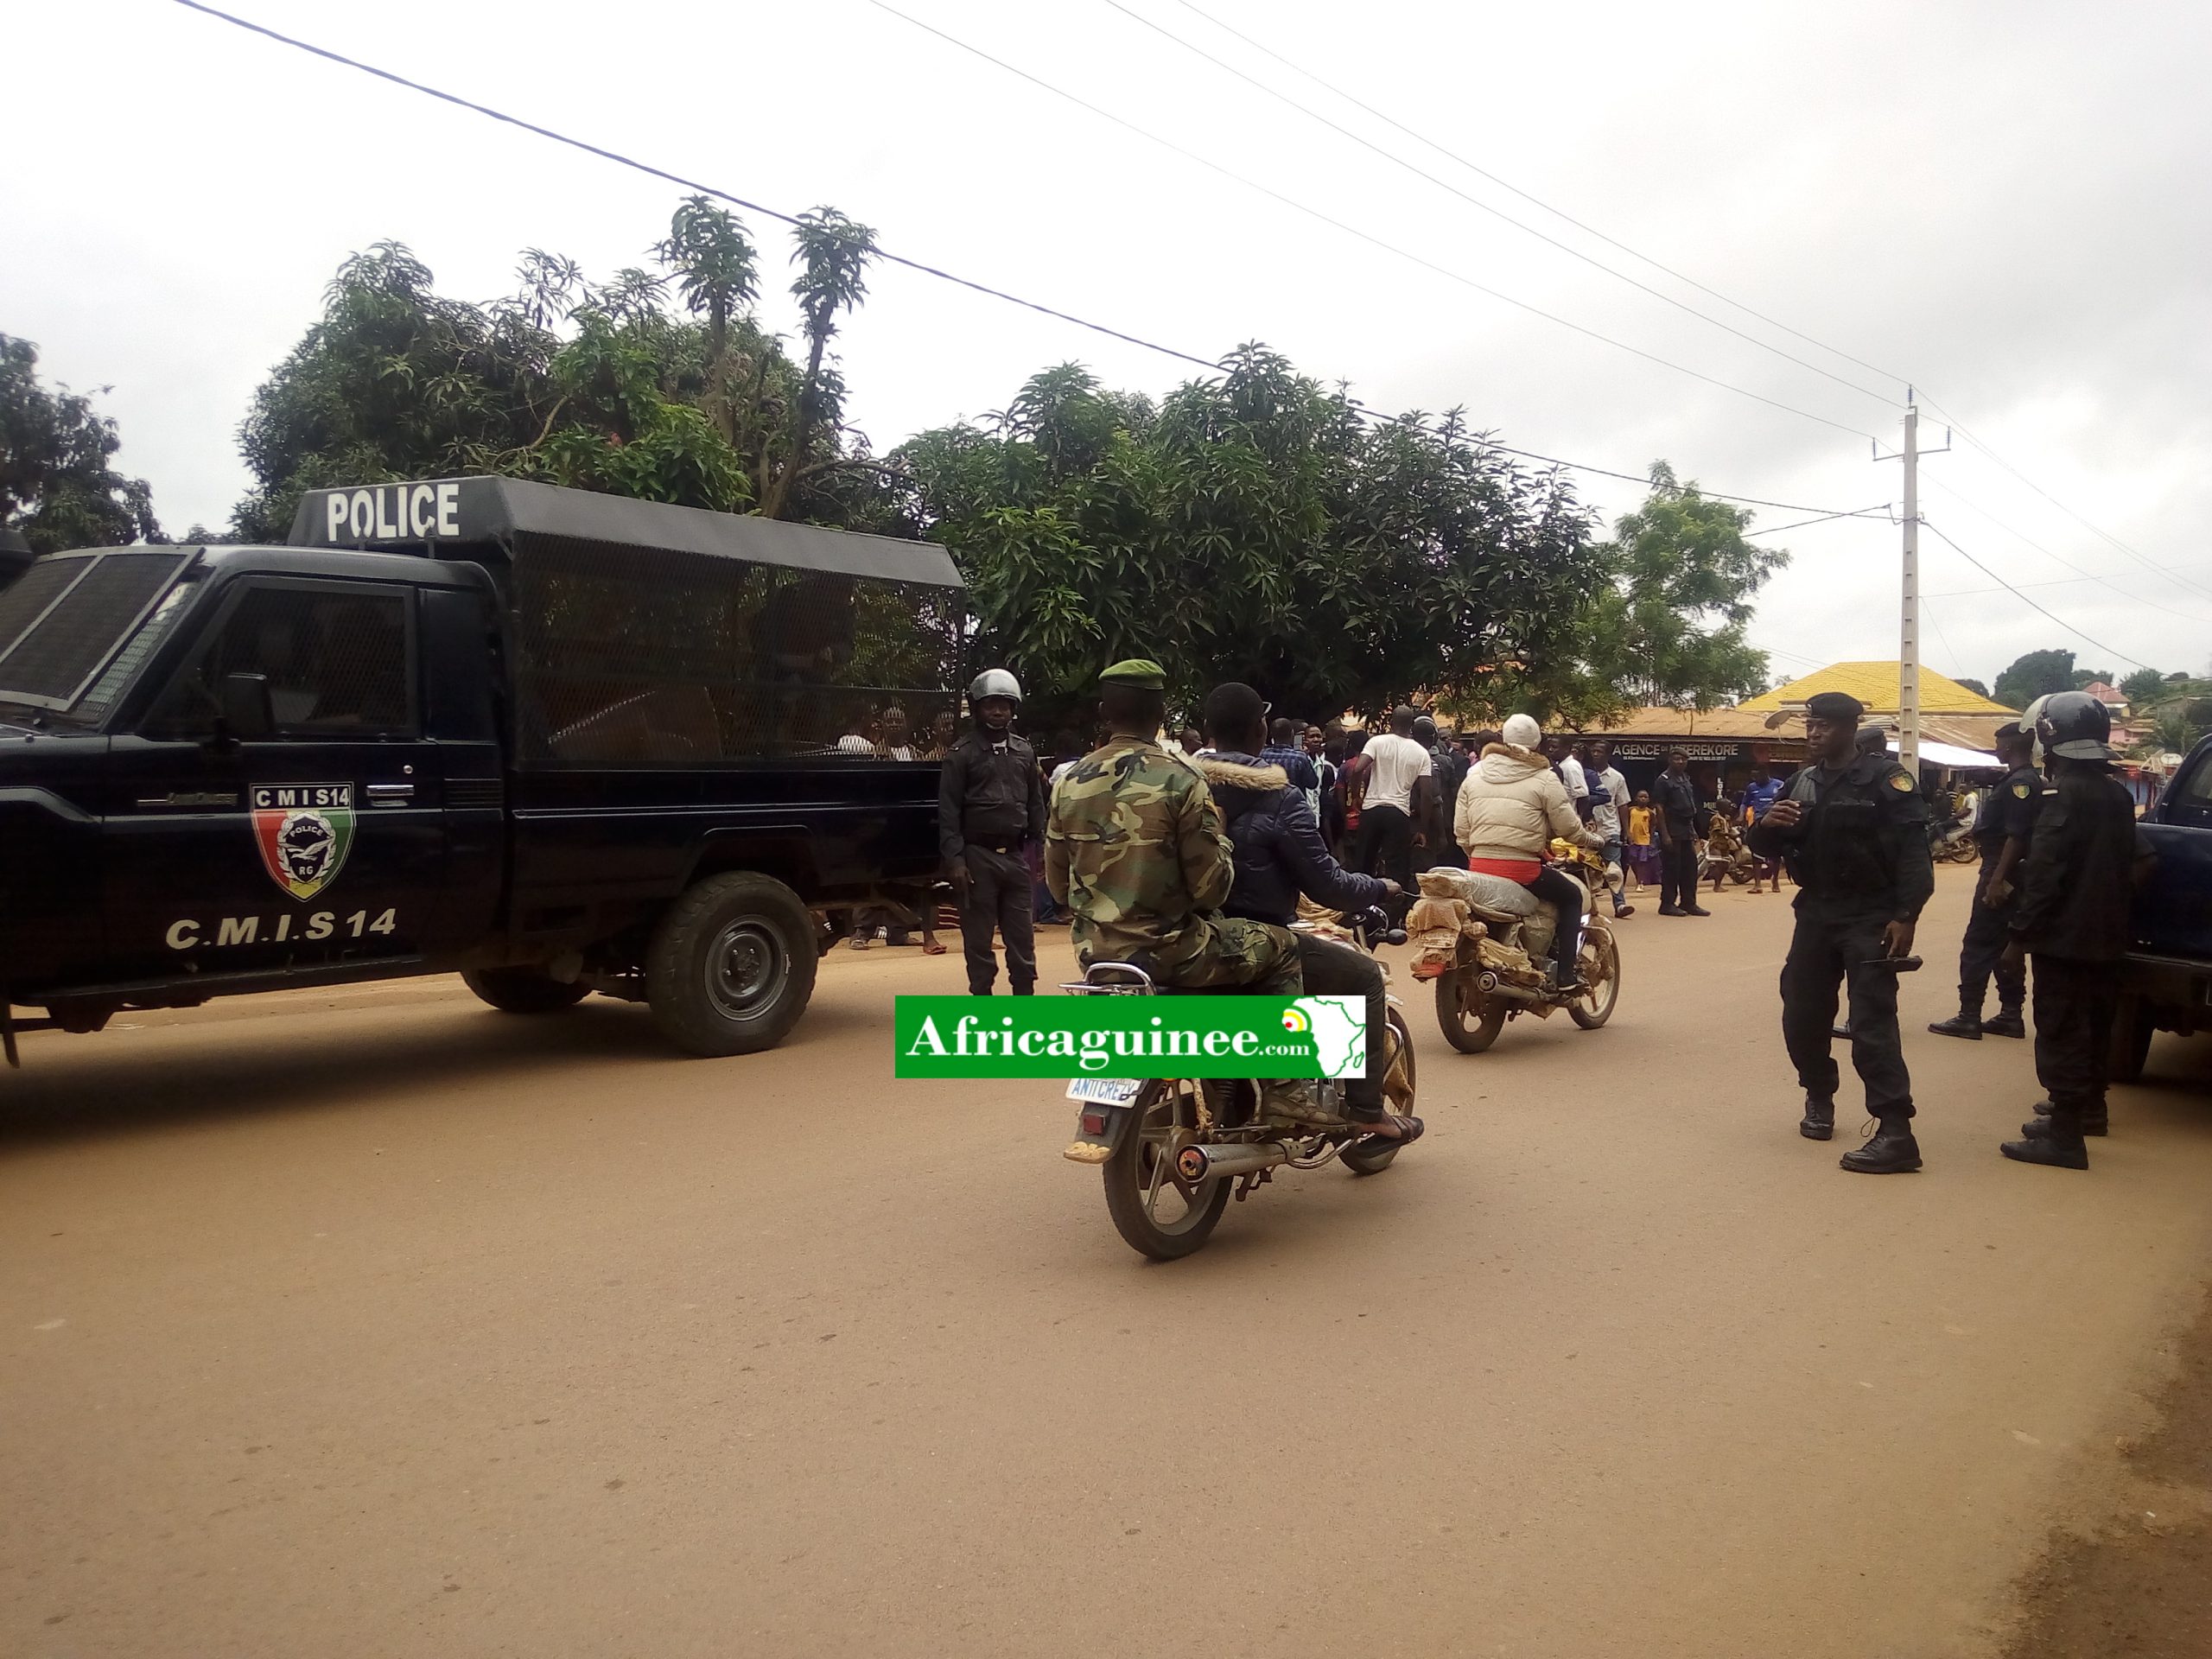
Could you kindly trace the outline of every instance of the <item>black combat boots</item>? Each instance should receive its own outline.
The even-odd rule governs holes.
[[[1986,1028],[1978,1012],[1962,1011],[1945,1020],[1931,1023],[1927,1028],[1932,1033],[1980,1041]]]
[[[1801,1135],[1808,1139],[1824,1141],[1831,1140],[1834,1130],[1834,1106],[1833,1096],[1822,1096],[1808,1093],[1799,1127]]]
[[[2018,1007],[2000,1007],[1999,1014],[1981,1022],[1980,1029],[1984,1034],[2024,1039],[2028,1035],[2021,1010]]]
[[[2055,1108],[2048,1117],[2037,1117],[2023,1125],[2021,1140],[2002,1143],[1999,1149],[2006,1158],[2023,1162],[2085,1171],[2089,1166],[2083,1138],[2084,1129],[2081,1111],[2069,1108]]]
[[[1839,1160],[1841,1167],[1849,1172],[1877,1173],[1907,1173],[1919,1170],[1923,1163],[1908,1118],[1889,1117],[1877,1120],[1878,1128],[1862,1147],[1847,1153]]]
[[[2085,1135],[2106,1136],[2109,1131],[2107,1107],[2101,1103],[2094,1107],[2082,1109],[2080,1114],[2081,1132]],[[2049,1132],[2044,1126],[2055,1109],[2051,1102],[2046,1098],[2037,1103],[2033,1109],[2038,1116],[2036,1127],[2024,1126],[2024,1134],[2044,1134]]]

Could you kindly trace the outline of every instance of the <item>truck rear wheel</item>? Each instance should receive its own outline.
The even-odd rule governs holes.
[[[645,960],[646,999],[656,1024],[671,1041],[696,1056],[715,1057],[760,1051],[779,1043],[796,1024],[810,1000],[817,972],[816,929],[811,916],[795,893],[774,879],[748,871],[706,877],[684,893],[663,918],[653,936]]]
[[[2140,995],[2131,992],[2116,998],[2107,1061],[2107,1076],[2112,1082],[2138,1083],[2143,1076],[2155,1025],[2150,1010]]]
[[[537,1014],[560,1011],[574,1006],[589,994],[589,987],[578,982],[563,982],[550,976],[543,969],[526,966],[466,970],[461,975],[467,987],[484,1002],[502,1012],[521,1014]]]

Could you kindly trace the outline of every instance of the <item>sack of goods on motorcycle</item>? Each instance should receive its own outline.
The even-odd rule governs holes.
[[[1414,977],[1430,981],[1466,962],[1466,957],[1513,981],[1531,985],[1542,983],[1542,975],[1535,964],[1548,953],[1554,925],[1554,913],[1527,888],[1503,877],[1443,866],[1417,876],[1421,893],[1408,915],[1407,928],[1414,953]],[[1503,943],[1476,912],[1519,920],[1519,949]]]

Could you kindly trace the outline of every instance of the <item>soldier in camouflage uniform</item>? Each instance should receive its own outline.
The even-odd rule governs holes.
[[[1236,986],[1263,995],[1298,995],[1302,988],[1296,937],[1287,929],[1218,914],[1234,880],[1232,849],[1208,785],[1185,758],[1156,741],[1163,709],[1164,671],[1156,662],[1134,659],[1113,664],[1102,677],[1102,712],[1112,733],[1105,744],[1075,764],[1054,791],[1046,835],[1045,877],[1054,899],[1075,915],[1072,937],[1079,961],[1136,961],[1162,986],[1181,988]]]

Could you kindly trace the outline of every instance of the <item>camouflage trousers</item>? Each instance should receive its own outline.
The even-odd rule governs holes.
[[[1161,984],[1180,989],[1241,987],[1255,995],[1295,995],[1304,989],[1297,935],[1287,928],[1241,918],[1213,918],[1207,922],[1211,938],[1197,957],[1163,971],[1158,977]]]

